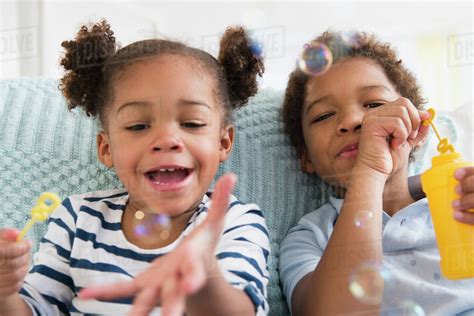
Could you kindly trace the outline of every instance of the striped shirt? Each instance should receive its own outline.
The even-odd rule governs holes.
[[[167,246],[157,249],[142,249],[130,243],[125,237],[121,227],[121,220],[129,195],[124,189],[117,189],[70,196],[54,211],[49,220],[47,233],[41,240],[39,251],[34,255],[34,265],[27,276],[20,294],[30,306],[34,315],[71,315],[102,314],[125,315],[130,310],[133,298],[122,298],[111,301],[101,300],[80,300],[76,294],[83,288],[129,280],[146,269],[151,261],[175,249],[181,240],[206,218],[210,202],[210,192],[206,193],[201,203],[178,238]],[[226,216],[223,232],[216,248],[216,255],[220,269],[225,279],[236,288],[243,290],[254,303],[256,315],[266,315],[269,309],[266,297],[266,289],[269,278],[267,263],[270,249],[268,233],[262,213],[256,204],[243,204],[232,195]],[[153,309],[152,315],[160,315],[160,307]]]

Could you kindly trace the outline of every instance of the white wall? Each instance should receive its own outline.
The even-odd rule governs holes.
[[[110,1],[58,2],[47,1],[1,2],[0,47],[0,64],[1,78],[38,75],[58,78],[61,74],[58,62],[61,52],[60,41],[73,38],[81,23],[106,17],[111,24],[119,41],[125,45],[136,40],[157,36],[164,36],[180,40],[217,54],[217,44],[219,36],[229,24],[243,24],[255,31],[257,38],[262,40],[267,57],[265,74],[261,86],[284,89],[289,74],[304,43],[328,28],[339,29],[358,29],[377,33],[381,39],[391,42],[398,50],[402,58],[418,77],[432,106],[448,110],[455,108],[472,101],[473,82],[472,67],[474,60],[473,4],[469,1],[461,2],[355,2],[278,2],[274,1],[244,2],[222,1],[218,2]]]

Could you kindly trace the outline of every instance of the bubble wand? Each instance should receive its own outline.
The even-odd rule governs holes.
[[[426,126],[431,125],[432,128],[439,141],[439,143],[437,147],[438,153],[439,151],[442,155],[448,152],[454,153],[455,151],[454,147],[450,144],[447,138],[441,138],[441,137],[433,122],[434,118],[435,118],[436,112],[433,108],[431,108],[427,110],[430,115],[430,118],[422,122],[422,125]]]
[[[17,237],[17,241],[21,241],[27,233],[31,228],[35,222],[43,222],[48,218],[50,214],[61,202],[58,196],[51,192],[45,192],[40,195],[37,201],[36,205],[31,209],[31,219],[27,222],[25,226]]]

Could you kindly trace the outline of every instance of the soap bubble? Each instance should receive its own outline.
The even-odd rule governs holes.
[[[263,50],[263,46],[261,42],[255,38],[254,37],[250,37],[249,40],[249,48],[253,55],[258,59],[262,59],[264,56]]]
[[[168,215],[160,214],[145,215],[142,211],[137,211],[135,214],[135,219],[138,221],[134,227],[134,232],[136,236],[141,237],[154,236],[159,235],[161,239],[165,240],[169,237],[170,233],[171,223],[170,219]]]
[[[345,45],[353,49],[358,49],[362,47],[362,46],[366,44],[366,38],[361,33],[353,31],[347,31],[345,32],[341,32],[341,38],[344,44]]]
[[[447,138],[449,143],[452,144],[456,143],[457,140],[457,136],[456,129],[450,118],[449,118],[445,116],[436,116],[434,122],[433,122],[437,130],[441,137],[442,138]]]
[[[305,73],[312,76],[317,76],[322,74],[328,70],[332,64],[333,58],[330,50],[325,44],[321,43],[313,43],[311,44],[306,44],[300,57],[297,62],[299,69]]]
[[[385,269],[383,267],[376,264],[364,263],[351,274],[349,280],[349,290],[354,297],[363,303],[373,305],[380,304],[383,298],[384,283],[390,278],[390,273]]]
[[[398,308],[397,310],[397,314],[403,316],[425,316],[425,312],[424,312],[423,308],[414,302],[409,300],[405,300],[400,303]]]
[[[371,221],[373,217],[373,213],[369,211],[359,211],[355,214],[354,218],[354,222],[355,226],[361,228],[366,226],[368,222],[370,222]]]

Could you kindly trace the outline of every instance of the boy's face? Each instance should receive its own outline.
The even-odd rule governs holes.
[[[214,177],[220,162],[225,160],[231,151],[234,131],[231,127],[223,129],[221,125],[222,110],[216,101],[211,80],[205,70],[197,66],[195,61],[189,58],[165,55],[145,59],[132,65],[116,77],[114,88],[114,98],[106,114],[107,131],[98,134],[98,151],[100,160],[108,167],[114,167],[119,178],[130,194],[129,205],[136,209],[175,216],[194,209],[198,205]]]
[[[303,133],[307,151],[301,156],[301,163],[304,170],[309,173],[316,173],[327,182],[343,187],[347,187],[347,182],[350,178],[350,173],[356,161],[362,120],[365,114],[373,108],[398,98],[399,94],[380,66],[368,58],[354,57],[340,61],[332,66],[327,72],[320,76],[311,78],[307,84],[305,102],[303,109],[302,120]]]

